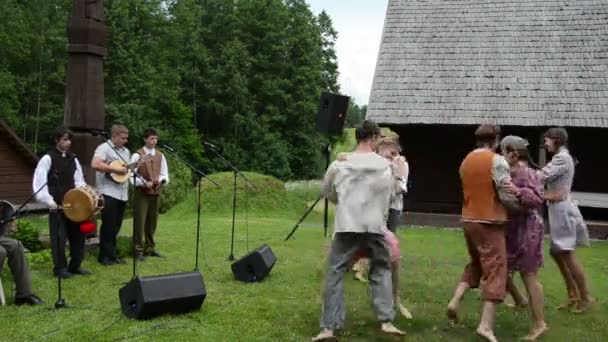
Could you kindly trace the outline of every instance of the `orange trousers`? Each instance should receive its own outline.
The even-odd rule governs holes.
[[[466,266],[461,281],[467,283],[473,288],[481,288],[481,296],[484,301],[502,302],[506,296],[508,272],[507,267],[507,257],[504,225],[496,224],[487,224],[471,222],[464,222],[464,233],[467,247],[471,260]]]

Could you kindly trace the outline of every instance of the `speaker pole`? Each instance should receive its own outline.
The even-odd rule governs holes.
[[[235,260],[234,255],[234,247],[235,225],[236,206],[237,194],[237,172],[233,171],[234,175],[233,192],[233,201],[232,222],[231,243],[230,255],[228,256],[227,260],[229,261],[233,261]]]
[[[328,212],[329,202],[327,197],[325,197],[324,202],[324,236],[326,239],[328,232]],[[326,170],[329,166],[330,162],[330,157],[331,147],[329,143],[325,146],[324,153],[325,151],[326,161]]]
[[[327,237],[329,223],[328,216],[328,209],[329,203],[327,198],[322,195],[320,195],[301,217],[284,240],[285,241],[289,240],[295,233],[299,226],[312,211],[321,199],[324,199],[324,237]],[[330,162],[330,155],[331,147],[329,143],[323,147],[323,151],[325,155],[326,159],[326,170],[329,166]]]
[[[195,259],[196,257],[195,266],[195,271],[199,271],[199,264],[200,230],[200,225],[201,203],[201,189],[202,175],[198,174],[198,183],[197,206],[197,217],[196,240],[196,253]]]

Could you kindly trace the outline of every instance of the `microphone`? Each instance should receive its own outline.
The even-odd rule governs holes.
[[[106,131],[102,130],[95,129],[91,129],[90,132],[93,136],[98,136],[109,137],[109,135]]]
[[[169,151],[174,152],[175,152],[175,150],[169,146],[165,144],[162,144],[161,146]]]
[[[202,140],[203,144],[213,149],[218,149],[218,147],[213,144],[210,143],[204,140]]]

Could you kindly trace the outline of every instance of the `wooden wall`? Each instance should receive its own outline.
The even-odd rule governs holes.
[[[10,201],[14,206],[22,203],[33,194],[32,187],[32,180],[35,167],[31,165],[28,159],[18,153],[13,145],[9,144],[6,136],[0,136],[0,200]]]
[[[461,125],[405,125],[390,127],[398,133],[411,169],[411,187],[408,195],[407,210],[428,213],[459,213],[461,204],[461,190],[458,169],[463,158],[475,147],[474,132],[477,126]],[[608,182],[602,175],[608,171],[608,158],[602,157],[603,147],[608,140],[608,129],[586,128],[569,128],[570,150],[579,161],[577,168],[573,187],[574,191],[608,193]],[[541,146],[542,136],[547,127],[501,126],[503,136],[511,134],[522,136],[530,142],[530,151],[537,162]],[[591,219],[608,217],[608,210],[593,210],[582,208],[583,213]]]

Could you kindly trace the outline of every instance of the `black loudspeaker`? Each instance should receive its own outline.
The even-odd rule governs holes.
[[[121,307],[124,314],[129,318],[146,319],[168,313],[173,314],[181,314],[200,309],[206,297],[206,291],[202,275],[199,271],[193,272],[135,278],[119,290],[119,295]]]
[[[255,282],[262,281],[269,273],[271,271],[277,260],[271,249],[268,245],[264,244],[235,262],[231,266],[233,274],[237,280],[245,282]]]
[[[319,109],[317,119],[317,128],[319,132],[331,135],[342,135],[350,97],[341,95],[323,92],[321,95]]]

